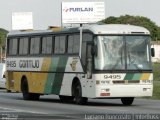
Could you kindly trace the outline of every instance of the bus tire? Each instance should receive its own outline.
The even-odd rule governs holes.
[[[69,102],[74,100],[74,97],[73,96],[69,96],[59,95],[59,97],[62,103],[63,102]]]
[[[21,85],[21,89],[24,101],[25,100],[30,100],[31,98],[31,94],[29,93],[29,89],[27,79],[25,78],[23,78]]]
[[[121,98],[121,100],[124,106],[125,105],[127,106],[132,105],[133,101],[134,101],[134,97],[123,97],[125,98]]]
[[[34,93],[30,93],[31,99],[32,100],[39,100],[40,96],[40,94]]]
[[[76,104],[80,104],[81,105],[86,104],[88,99],[86,97],[82,97],[82,90],[81,85],[79,81],[77,81],[74,85],[73,90]]]
[[[6,89],[7,94],[8,93],[11,93],[11,90]]]
[[[26,78],[23,78],[21,85],[21,90],[23,95],[23,99],[26,100],[39,100],[40,94],[34,93],[29,93],[29,88],[28,83]]]

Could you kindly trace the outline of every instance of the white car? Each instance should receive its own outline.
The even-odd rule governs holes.
[[[6,66],[5,68],[5,63],[0,63],[0,88],[6,88],[6,83],[5,74]]]

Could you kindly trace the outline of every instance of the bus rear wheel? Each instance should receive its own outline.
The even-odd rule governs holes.
[[[82,97],[82,92],[81,85],[79,81],[77,81],[74,85],[73,89],[75,100],[76,103],[82,105],[82,104],[86,104],[88,99],[86,97]]]
[[[124,97],[126,98],[121,98],[121,100],[123,104],[124,105],[129,106],[127,105],[132,105],[133,101],[134,101],[134,97]]]
[[[26,78],[25,77],[21,84],[21,90],[23,95],[23,99],[26,100],[38,100],[40,96],[39,94],[33,93],[29,93],[29,88],[28,83]]]

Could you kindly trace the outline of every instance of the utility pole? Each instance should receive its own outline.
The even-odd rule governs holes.
[[[80,47],[79,51],[80,49],[79,55],[81,59],[81,57],[82,45],[82,38],[83,40],[82,36],[83,38],[82,32],[83,34],[83,27],[81,23],[80,25]]]

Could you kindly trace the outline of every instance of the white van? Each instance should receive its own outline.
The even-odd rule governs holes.
[[[0,63],[0,88],[6,88],[6,86],[5,83],[6,85],[5,73],[6,70],[5,63]]]

